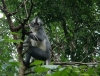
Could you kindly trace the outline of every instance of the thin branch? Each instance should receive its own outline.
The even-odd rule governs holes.
[[[24,19],[24,24],[28,21],[31,15],[34,4],[32,1],[32,0],[31,1],[31,5],[29,13],[27,18]]]
[[[6,9],[6,4],[4,0],[1,0],[2,4],[3,4],[3,8]]]
[[[93,54],[94,53],[95,53],[94,51],[93,53],[89,53],[91,54],[85,56],[81,61],[82,62],[89,56]]]
[[[0,8],[2,11],[5,11],[1,5]]]
[[[5,0],[1,0],[3,5],[2,10],[5,14],[7,18],[10,28],[10,29],[12,32],[14,27],[12,22],[10,16],[8,16],[8,13],[6,5],[4,1]],[[3,11],[3,9],[4,9],[4,10]]]
[[[24,0],[24,5],[27,17],[28,17],[28,12],[26,6],[26,2]]]
[[[26,4],[28,0],[23,1],[19,6],[17,10],[16,8],[16,11],[9,14],[11,16],[12,16],[19,12],[20,8],[24,5],[24,1]]]
[[[16,31],[16,32],[20,30],[21,28],[22,30],[22,25],[21,24],[17,26],[13,29]],[[29,25],[25,25],[25,28],[29,27]],[[28,33],[28,32],[27,31],[27,33]],[[29,33],[30,33],[30,32],[29,31]]]
[[[98,65],[100,63],[96,62],[91,63],[93,62],[89,63],[76,62],[55,62],[52,64],[57,65]]]
[[[0,8],[5,14],[7,18],[10,28],[10,29],[12,32],[16,32],[20,30],[22,27],[22,25],[20,24],[19,25],[15,27],[13,24],[11,19],[10,16],[15,15],[13,14],[18,12],[18,11],[24,3],[25,2],[29,1],[27,0],[25,1],[21,3],[21,4],[17,10],[15,10],[17,11],[13,13],[9,13],[7,9],[7,7],[4,1],[5,0],[2,0],[2,2],[3,6],[0,6]],[[23,22],[19,22],[21,23]]]
[[[25,18],[23,23],[21,23],[22,27],[22,35],[21,39],[24,40],[26,32],[25,25],[26,23],[29,19],[30,18],[33,7],[34,4],[33,4],[32,0],[31,1],[31,5],[30,10],[28,15],[28,13],[26,7],[25,7],[27,16],[27,18]],[[22,41],[20,44],[23,45]],[[25,4],[24,2],[24,6],[25,6],[27,6]]]
[[[4,0],[1,0],[1,1],[3,5],[4,6],[0,6],[0,9],[5,13],[6,17],[9,13],[7,9],[6,4]]]
[[[9,26],[11,31],[14,32],[20,29],[21,27],[21,25],[20,25],[16,27],[15,27],[12,21],[8,11],[7,9],[6,2],[5,4],[4,0],[1,0],[3,5],[4,6],[0,6],[0,8],[2,11],[2,13],[3,11],[5,15],[6,15]],[[17,36],[13,35],[16,40],[17,38]]]
[[[69,33],[67,31],[66,20],[64,16],[62,19],[62,25],[64,32],[66,38],[68,38],[67,34]]]

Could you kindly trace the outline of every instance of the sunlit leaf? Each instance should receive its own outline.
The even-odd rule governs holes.
[[[47,72],[49,70],[47,68],[38,66],[33,70],[38,73]]]
[[[45,62],[40,60],[36,60],[29,65],[40,65],[44,63]]]

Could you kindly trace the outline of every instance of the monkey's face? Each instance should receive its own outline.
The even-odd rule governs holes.
[[[42,26],[38,23],[34,23],[34,25],[32,27],[37,30]]]
[[[33,19],[30,25],[32,29],[33,27],[36,31],[37,30],[42,27],[43,23],[41,19],[38,17],[37,17]]]

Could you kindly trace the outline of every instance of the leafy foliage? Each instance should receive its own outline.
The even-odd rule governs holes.
[[[44,22],[44,26],[46,31],[48,35],[52,46],[52,49],[51,54],[52,52],[51,60],[55,62],[87,62],[85,63],[92,62],[90,63],[99,62],[100,60],[100,1],[98,0],[85,0],[87,1],[81,0],[63,0],[65,1],[59,0],[1,0],[0,3],[0,13],[4,14],[2,18],[0,18],[0,70],[0,75],[5,76],[7,75],[12,76],[15,74],[17,75],[18,73],[18,65],[21,65],[17,62],[16,62],[19,55],[17,50],[16,52],[15,42],[17,44],[21,44],[19,43],[23,42],[24,38],[22,40],[22,29],[18,30],[19,31],[12,32],[10,27],[8,26],[9,24],[9,22],[5,13],[7,11],[3,11],[3,5],[2,1],[4,1],[6,4],[8,12],[11,16],[10,17],[13,23],[16,27],[20,25],[21,24],[28,25],[31,20],[36,16],[39,15],[37,16],[41,17]],[[99,76],[100,74],[99,69],[100,71],[100,64],[98,64],[98,65],[90,67],[90,66],[81,65],[79,66],[74,66],[76,65],[64,67],[60,66],[54,69],[52,69],[52,76],[79,76],[77,75],[84,76],[89,76],[93,75]],[[37,72],[36,76],[41,72],[44,72],[49,71],[47,70],[52,68],[48,67],[41,67],[40,65],[36,65],[35,70]],[[13,35],[18,35],[18,39],[13,39]],[[35,62],[30,65],[36,64],[40,64],[43,62]],[[43,75],[45,75],[45,73],[41,73]],[[31,76],[32,74],[28,75]],[[32,71],[34,70],[32,69],[31,69]],[[32,4],[33,1],[33,6]],[[32,6],[32,10],[31,8]]]

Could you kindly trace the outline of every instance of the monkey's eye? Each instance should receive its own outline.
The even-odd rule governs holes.
[[[34,26],[39,26],[39,23],[34,23]]]

